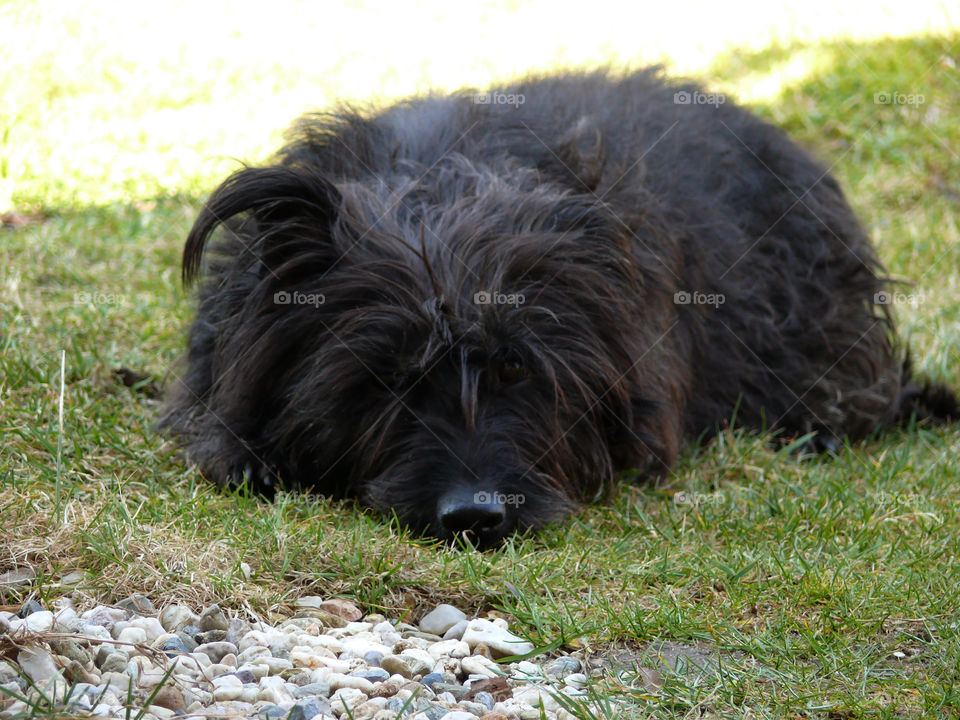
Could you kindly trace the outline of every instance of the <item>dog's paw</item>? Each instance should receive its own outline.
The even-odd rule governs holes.
[[[275,494],[280,483],[280,479],[277,469],[259,460],[252,458],[245,458],[244,461],[232,464],[227,475],[227,481],[230,486],[245,488],[271,499]]]

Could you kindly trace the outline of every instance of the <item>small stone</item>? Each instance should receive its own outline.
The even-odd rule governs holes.
[[[201,614],[199,624],[199,628],[201,632],[206,632],[216,630],[226,632],[229,628],[229,621],[219,606],[215,604],[206,608]]]
[[[183,695],[177,688],[171,685],[165,685],[158,690],[153,700],[153,704],[173,711],[177,713],[181,713],[186,711],[186,706]]]
[[[562,656],[551,661],[545,665],[543,669],[545,674],[549,677],[561,679],[573,673],[579,672],[581,668],[581,663],[577,658],[570,656]]]
[[[121,643],[138,644],[145,644],[147,641],[147,635],[146,631],[138,627],[126,627],[121,631],[116,639]]]
[[[462,685],[455,683],[439,682],[432,685],[433,692],[439,693],[449,693],[458,701],[462,699],[467,693],[467,689]]]
[[[215,642],[222,642],[226,641],[227,631],[221,630],[210,630],[196,633],[195,638],[198,644],[203,644]]]
[[[155,617],[141,617],[130,620],[130,627],[135,627],[143,629],[146,635],[146,642],[151,643],[157,640],[160,636],[165,634],[166,632],[161,623]]]
[[[276,704],[293,703],[294,697],[287,688],[287,684],[280,677],[272,676],[265,676],[259,682],[260,690],[260,698],[270,703]]]
[[[567,675],[564,679],[565,684],[573,687],[580,688],[584,687],[587,682],[587,676],[582,673],[572,673]]]
[[[37,633],[48,632],[53,628],[54,622],[54,615],[52,611],[40,610],[31,612],[24,617],[24,625],[29,631]]]
[[[213,663],[220,663],[223,658],[228,654],[232,654],[236,655],[239,652],[236,646],[228,642],[223,641],[219,642],[213,642],[200,645],[193,651],[196,653],[202,653],[208,656]]]
[[[165,640],[161,648],[169,657],[173,657],[176,653],[185,653],[189,652],[181,638],[175,635]]]
[[[466,615],[457,608],[447,604],[440,604],[420,621],[419,627],[421,631],[442,637],[451,627],[466,619]]]
[[[363,659],[369,667],[373,668],[380,667],[381,662],[384,655],[377,651],[369,651],[363,654]]]
[[[461,659],[461,665],[462,669],[465,674],[474,675],[481,675],[485,677],[492,678],[496,677],[500,674],[494,668],[497,666],[490,660],[481,656],[472,656]]]
[[[476,720],[476,716],[473,714],[465,711],[457,710],[449,711],[439,719],[442,720]]]
[[[292,668],[287,670],[282,671],[280,675],[284,680],[293,685],[302,686],[311,683],[313,680],[313,672],[300,668]]]
[[[179,635],[180,632],[184,633],[192,639],[196,639],[196,638],[200,633],[199,627],[193,624],[188,624],[183,627],[177,634]]]
[[[515,655],[523,655],[533,652],[534,645],[514,635],[507,630],[489,621],[481,619],[473,619],[468,625],[462,639],[476,652],[476,646],[482,644],[487,646],[495,657],[503,657]]]
[[[428,649],[429,654],[437,660],[444,656],[454,658],[461,658],[471,655],[469,645],[461,640],[453,639],[448,640],[443,640],[433,643]]]
[[[199,616],[194,613],[187,607],[183,605],[174,604],[166,607],[161,613],[159,619],[165,630],[172,633],[182,630],[186,625],[197,625],[200,620]]]
[[[105,606],[98,606],[81,614],[81,618],[91,625],[96,625],[111,630],[117,622],[125,621],[129,616],[128,612],[122,609]]]
[[[344,715],[355,708],[368,700],[368,696],[361,691],[353,688],[342,688],[334,693],[330,703],[333,714],[340,716]]]
[[[235,674],[236,676],[244,685],[258,682],[258,678],[254,674],[253,672],[248,669],[239,669]]]
[[[431,687],[435,684],[443,681],[443,678],[441,674],[432,672],[423,676],[420,682],[426,686]]]
[[[213,699],[216,701],[227,701],[236,699],[243,693],[243,683],[234,675],[224,675],[213,679],[212,683],[214,688],[213,693]]]
[[[339,616],[324,610],[309,608],[304,608],[297,611],[295,618],[309,618],[317,620],[326,627],[331,628],[343,628],[350,622]]]
[[[30,586],[36,577],[36,573],[32,568],[24,567],[8,571],[0,574],[0,589],[12,589]]]
[[[278,720],[282,718],[286,718],[288,711],[282,707],[271,704],[261,707],[258,711],[258,716],[259,720]]]
[[[138,593],[116,603],[116,606],[120,608],[128,611],[134,614],[144,616],[155,612],[152,602],[146,597]]]
[[[109,652],[100,667],[101,671],[104,673],[110,672],[121,673],[126,669],[128,658],[123,652]]]
[[[25,602],[17,612],[17,616],[22,619],[26,618],[30,615],[35,613],[44,611],[43,607],[37,600],[30,600]]]
[[[327,698],[330,694],[330,687],[328,683],[321,681],[317,681],[295,688],[294,691],[294,697],[298,698],[315,697],[319,696]]]
[[[457,639],[461,639],[468,626],[468,620],[462,620],[449,628],[443,635],[443,640]]]
[[[198,644],[194,638],[184,631],[181,630],[176,633],[176,637],[180,640],[187,649],[187,652],[192,652],[197,648]]]
[[[240,639],[252,629],[249,623],[241,618],[230,618],[230,625],[225,640],[236,645]]]
[[[336,673],[331,673],[325,678],[329,684],[330,688],[335,691],[341,688],[353,688],[361,691],[368,695],[374,688],[374,684],[368,679]]]
[[[372,697],[388,698],[396,695],[400,689],[400,684],[391,680],[389,680],[376,685],[374,691],[369,695]]]
[[[362,678],[374,683],[382,682],[388,679],[390,675],[387,671],[379,667],[374,667],[364,670],[356,671],[350,674],[353,676]]]
[[[20,650],[16,660],[25,674],[38,686],[45,687],[60,672],[49,652],[39,647],[30,647]]]
[[[318,715],[322,713],[327,713],[332,709],[328,702],[320,700],[316,698],[306,698],[297,701],[290,710],[288,716],[288,720],[310,720]]]
[[[342,618],[349,622],[353,622],[361,620],[363,614],[356,605],[344,599],[336,598],[332,598],[321,603],[317,609],[326,611]]]
[[[421,667],[421,664],[414,659],[407,656],[402,656],[392,655],[384,658],[381,662],[381,667],[392,674],[397,674],[407,678],[412,678],[417,673],[416,669]]]
[[[495,701],[491,693],[485,691],[481,691],[474,694],[473,698],[474,702],[484,706],[488,710],[492,710],[494,706]]]

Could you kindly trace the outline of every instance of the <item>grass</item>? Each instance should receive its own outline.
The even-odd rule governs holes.
[[[283,22],[240,13],[213,35],[183,22],[184,5],[156,19],[107,2],[88,8],[9,3],[0,8],[13,53],[0,69],[0,211],[40,220],[0,231],[0,573],[26,565],[38,574],[30,588],[0,588],[0,604],[72,594],[80,603],[109,602],[140,591],[159,604],[178,599],[197,605],[212,601],[279,617],[299,594],[343,595],[367,609],[413,619],[436,601],[511,616],[512,626],[538,644],[615,661],[591,688],[597,702],[572,709],[580,717],[869,717],[956,717],[960,712],[960,562],[960,437],[956,429],[917,428],[841,449],[837,457],[800,461],[772,450],[758,437],[732,432],[688,453],[664,486],[627,485],[617,498],[532,538],[514,538],[496,552],[450,551],[416,539],[352,504],[284,494],[273,504],[209,487],[152,430],[157,401],[118,382],[113,369],[131,367],[163,383],[180,352],[192,305],[179,286],[178,254],[202,198],[237,161],[265,156],[291,117],[350,88],[355,98],[400,96],[428,84],[480,83],[526,64],[597,61],[602,46],[531,41],[514,65],[481,42],[461,53],[439,34],[382,63],[379,48],[366,61],[349,34],[333,33],[328,47],[257,41],[283,29]],[[729,28],[737,49],[719,46],[715,27],[690,44],[646,29],[646,54],[615,33],[607,56],[635,63],[660,58],[740,100],[790,132],[829,164],[873,233],[891,275],[914,280],[913,301],[893,308],[925,374],[957,385],[960,372],[960,32],[941,6],[919,3],[883,26],[886,8],[863,10],[864,25],[905,37],[859,37],[861,23],[824,13],[824,31],[773,32],[777,18],[743,18],[746,29]],[[709,656],[708,670],[659,668],[655,678],[636,667],[662,641]],[[491,40],[503,20],[529,21],[526,5],[462,11],[483,40]],[[375,11],[363,3],[338,11],[337,20],[359,22]],[[439,8],[425,22],[429,31],[456,23]],[[900,93],[903,103],[877,104],[876,93]],[[62,434],[59,429],[61,352],[64,358]],[[283,6],[295,18],[310,15],[305,5]],[[582,32],[601,32],[591,19]]]

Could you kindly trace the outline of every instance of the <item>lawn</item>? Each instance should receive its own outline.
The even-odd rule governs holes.
[[[539,645],[606,661],[593,686],[600,704],[581,715],[604,717],[602,697],[626,699],[640,717],[959,717],[960,704],[960,430],[920,427],[843,448],[833,457],[799,460],[748,434],[728,433],[688,453],[660,487],[626,483],[617,497],[535,537],[514,538],[492,553],[450,550],[417,539],[352,504],[284,493],[273,503],[211,488],[152,429],[161,389],[177,366],[193,304],[178,282],[181,244],[206,194],[241,161],[261,160],[280,143],[283,129],[297,114],[341,99],[380,102],[431,86],[478,85],[528,69],[605,62],[635,66],[657,60],[737,99],[784,128],[831,167],[875,239],[890,275],[913,282],[893,311],[924,375],[960,387],[960,20],[942,4],[852,4],[836,11],[823,1],[797,9],[704,9],[682,0],[646,24],[640,15],[609,21],[618,6],[599,3],[589,18],[566,16],[544,3],[505,3],[466,9],[428,3],[417,11],[362,2],[323,12],[309,3],[281,2],[264,7],[175,3],[149,13],[138,3],[4,3],[0,9],[4,51],[0,71],[0,512],[0,572],[29,569],[36,577],[27,585],[0,585],[0,606],[72,595],[83,607],[143,592],[159,606],[176,599],[282,616],[300,594],[350,597],[365,610],[415,620],[438,601],[512,618],[511,627]],[[703,659],[646,671],[656,653]],[[131,388],[119,380],[119,367],[145,376]]]

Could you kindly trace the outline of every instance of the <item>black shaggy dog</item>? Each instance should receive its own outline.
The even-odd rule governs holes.
[[[654,69],[630,74],[575,73],[529,80],[498,92],[420,97],[366,116],[349,111],[303,118],[273,166],[244,168],[224,182],[205,205],[187,239],[182,263],[185,281],[205,276],[189,341],[188,369],[173,391],[163,420],[207,478],[268,491],[278,484],[352,496],[435,537],[466,536],[486,546],[515,529],[536,528],[601,495],[622,469],[662,475],[674,463],[683,439],[705,436],[731,420],[791,438],[812,434],[811,446],[824,450],[913,415],[939,420],[957,416],[957,398],[946,388],[913,382],[890,320],[887,289],[874,250],[834,178],[778,129],[694,86],[669,84]]]

